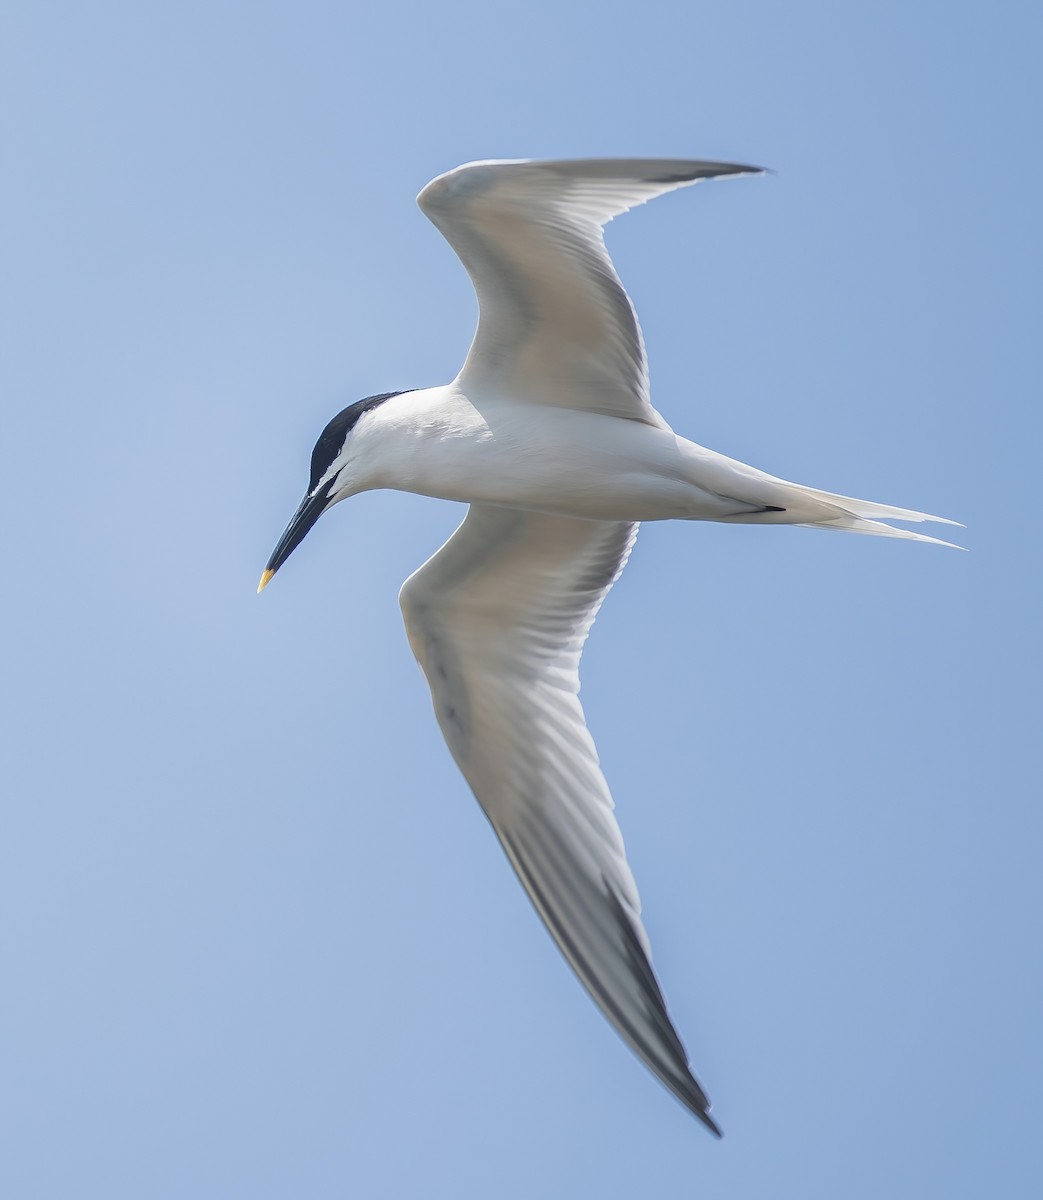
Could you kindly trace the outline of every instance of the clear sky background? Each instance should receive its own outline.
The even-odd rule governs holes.
[[[1038,1196],[1043,1162],[1040,375],[1041,9],[1026,3],[463,3],[8,3],[0,16],[3,572],[0,851],[0,1194],[13,1200],[407,1197],[1021,1198]],[[645,1072],[591,1006],[538,923],[442,742],[399,622],[397,587],[455,528],[459,507],[385,492],[354,499],[323,520],[261,599],[253,594],[260,571],[303,491],[314,437],[340,407],[372,392],[447,382],[463,360],[475,319],[468,278],[413,199],[434,174],[475,157],[626,155],[702,156],[771,165],[777,176],[701,186],[635,211],[610,227],[609,246],[642,315],[656,404],[683,434],[786,478],[964,520],[969,552],[801,530],[648,525],[588,644],[583,699],[614,791],[667,999],[727,1137],[718,1144]]]

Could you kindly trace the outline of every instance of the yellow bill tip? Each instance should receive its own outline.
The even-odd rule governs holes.
[[[266,569],[262,574],[257,590],[257,594],[261,593],[273,577],[275,573],[274,570]]]

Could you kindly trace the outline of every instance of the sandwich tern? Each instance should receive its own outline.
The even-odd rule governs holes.
[[[760,167],[692,160],[616,159],[561,161],[486,161],[467,164],[434,179],[419,193],[418,204],[461,258],[477,293],[480,319],[465,363],[449,385],[371,396],[347,407],[330,421],[314,446],[308,490],[266,566],[258,590],[262,590],[324,511],[366,489],[391,488],[469,504],[468,512],[448,542],[403,584],[400,600],[410,644],[430,687],[435,713],[451,754],[482,807],[529,897],[565,958],[609,1021],[662,1083],[715,1134],[721,1134],[664,1004],[608,787],[578,698],[580,656],[597,611],[628,559],[640,522],[669,519],[804,526],[937,542],[935,538],[886,525],[886,521],[955,521],[794,485],[677,436],[650,402],[645,350],[637,316],[604,245],[603,228],[613,217],[668,191],[717,177],[761,174]]]

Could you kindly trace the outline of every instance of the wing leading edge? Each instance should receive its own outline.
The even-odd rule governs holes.
[[[505,393],[516,400],[591,411],[663,425],[650,403],[645,349],[636,314],[605,247],[602,228],[612,218],[663,193],[715,177],[761,173],[758,167],[693,160],[614,159],[600,160],[485,162],[467,164],[436,178],[419,193],[418,204],[454,248],[470,275],[479,301],[479,323],[458,383],[473,401],[485,394]]]
[[[636,886],[627,861],[611,798],[578,697],[580,657],[587,633],[607,592],[625,564],[636,535],[636,525],[595,522],[473,505],[461,526],[437,554],[407,580],[400,597],[410,643],[430,685],[436,715],[453,757],[476,795],[531,900],[573,970],[612,1024],[659,1079],[719,1137],[706,1095],[689,1068],[686,1052],[671,1022],[653,969]]]

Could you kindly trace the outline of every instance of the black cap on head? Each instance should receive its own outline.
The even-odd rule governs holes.
[[[398,391],[368,397],[345,408],[332,419],[323,430],[312,451],[310,478],[307,494],[283,533],[262,575],[258,591],[262,590],[282,564],[299,544],[327,506],[330,499],[327,488],[317,491],[320,483],[343,449],[346,439],[362,415],[391,398],[405,393]]]
[[[370,396],[354,403],[344,409],[328,422],[316,443],[311,456],[311,476],[308,491],[312,492],[341,452],[348,434],[354,427],[362,415],[389,399],[405,393],[398,391]]]

